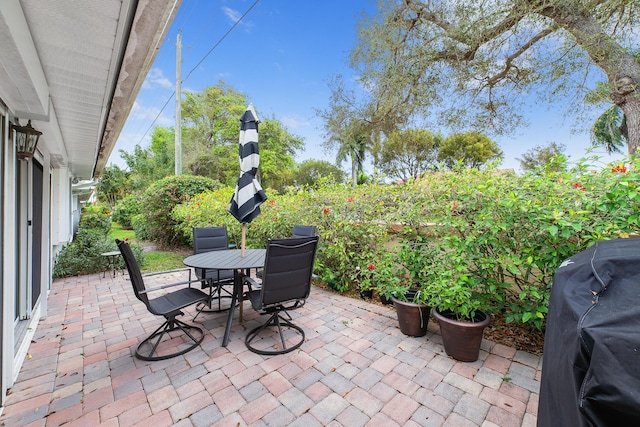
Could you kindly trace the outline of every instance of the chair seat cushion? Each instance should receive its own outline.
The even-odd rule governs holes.
[[[157,315],[165,315],[176,312],[185,307],[208,299],[208,295],[200,290],[188,287],[190,288],[183,288],[172,292],[149,300],[149,306],[153,313]]]

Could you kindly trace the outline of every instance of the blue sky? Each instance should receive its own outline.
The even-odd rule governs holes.
[[[348,78],[356,77],[348,66],[348,53],[355,41],[358,18],[363,10],[375,11],[375,0],[260,0],[240,23],[223,39],[235,22],[254,4],[255,0],[183,0],[179,11],[138,96],[127,122],[111,155],[110,162],[124,166],[118,150],[132,151],[137,143],[144,147],[149,145],[152,126],[170,127],[175,125],[175,99],[171,97],[174,90],[176,67],[176,37],[179,30],[182,35],[182,91],[199,91],[223,81],[244,94],[263,118],[274,118],[282,122],[290,132],[305,138],[305,148],[296,158],[298,162],[312,158],[334,162],[335,152],[325,152],[322,146],[323,124],[315,115],[315,109],[327,107],[330,93],[326,82],[338,73]],[[588,132],[572,132],[573,120],[564,118],[565,107],[560,105],[550,109],[545,105],[538,106],[532,101],[526,108],[529,126],[513,136],[494,138],[506,156],[500,167],[519,169],[518,158],[531,148],[551,142],[564,143],[571,160],[577,160],[584,155],[589,143]],[[603,161],[615,160],[621,156],[608,157],[602,150],[597,150]],[[443,129],[444,136],[451,133]]]

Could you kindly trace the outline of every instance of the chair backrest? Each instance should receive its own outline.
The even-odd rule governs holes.
[[[197,254],[217,250],[223,250],[228,249],[228,235],[226,226],[217,226],[215,227],[211,227],[193,228],[193,240],[194,254]]]
[[[291,239],[272,239],[268,241],[262,282],[261,303],[263,307],[289,301],[305,299],[309,296],[314,262],[319,237],[315,236]]]
[[[291,237],[292,238],[310,237],[316,235],[316,228],[315,226],[303,225],[294,225],[293,231]]]
[[[139,266],[131,249],[127,242],[116,239],[116,243],[119,249],[129,274],[129,278],[132,284],[135,296],[146,305],[148,309],[150,309],[148,297],[146,293],[141,292],[145,290],[145,286]]]

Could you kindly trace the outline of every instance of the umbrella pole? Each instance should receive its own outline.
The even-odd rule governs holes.
[[[241,234],[241,257],[244,257],[245,255],[246,232],[246,223],[242,223]]]

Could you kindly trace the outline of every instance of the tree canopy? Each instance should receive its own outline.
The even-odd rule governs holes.
[[[552,142],[545,146],[539,145],[527,151],[522,157],[517,159],[520,163],[522,169],[526,172],[539,170],[549,172],[560,172],[564,170],[566,166],[565,161],[557,161],[558,157],[562,155],[563,160],[567,158],[563,153],[566,147],[562,144]]]
[[[234,186],[239,176],[238,143],[240,128],[240,119],[247,106],[246,97],[223,82],[219,82],[217,86],[208,87],[202,92],[187,92],[182,103],[182,116],[184,120],[182,128],[183,162],[185,169],[193,175],[208,177],[226,185]],[[263,187],[272,187],[278,189],[293,183],[294,157],[296,151],[304,147],[304,139],[289,132],[287,128],[275,118],[261,120],[259,127],[259,142],[261,158],[260,173]],[[131,190],[141,192],[153,182],[174,174],[174,128],[155,127],[153,132],[151,146],[146,148],[137,145],[131,154],[121,149],[120,154],[125,161],[130,172]]]
[[[460,167],[471,168],[479,168],[491,161],[502,159],[503,154],[496,143],[484,135],[478,132],[455,133],[442,141],[438,153],[438,160],[442,161],[448,168],[452,169]]]
[[[498,134],[509,132],[521,124],[522,118],[518,108],[525,95],[536,92],[552,101],[560,96],[567,96],[574,100],[571,110],[584,100],[584,88],[605,77],[609,90],[604,101],[618,106],[627,118],[629,152],[634,154],[640,144],[640,64],[635,60],[632,49],[638,38],[637,29],[640,0],[471,0],[459,1],[381,0],[378,15],[363,17],[359,29],[359,39],[351,54],[352,65],[359,72],[361,84],[371,92],[368,111],[372,112],[371,121],[379,126],[389,126],[388,122],[413,114],[429,115],[437,110],[439,120],[457,129],[476,129]]]
[[[322,160],[312,160],[304,160],[298,167],[294,175],[295,183],[300,186],[304,186],[312,188],[316,188],[321,184],[327,183],[329,184],[340,183],[344,182],[344,172],[332,163]]]
[[[342,76],[338,75],[328,84],[332,92],[327,109],[317,109],[317,114],[324,120],[325,139],[323,144],[326,150],[337,148],[336,163],[339,165],[349,158],[351,165],[351,179],[354,187],[357,183],[359,174],[363,174],[363,168],[366,152],[371,150],[374,129],[369,118],[369,114],[365,112],[354,91],[347,89]]]
[[[118,166],[116,165],[108,165],[102,172],[100,178],[96,187],[98,199],[106,204],[111,208],[115,205],[118,200],[123,197],[126,192],[127,184],[127,173]]]
[[[375,164],[387,176],[405,181],[411,178],[417,178],[426,171],[437,169],[438,153],[443,138],[439,135],[434,135],[426,129],[409,129],[402,131],[394,131],[375,148],[374,153],[376,160]]]
[[[128,190],[131,192],[142,192],[153,182],[170,175],[174,175],[174,128],[168,128],[156,127],[153,131],[151,139],[151,145],[146,148],[136,145],[132,154],[120,149],[120,154],[127,166],[129,173]]]

